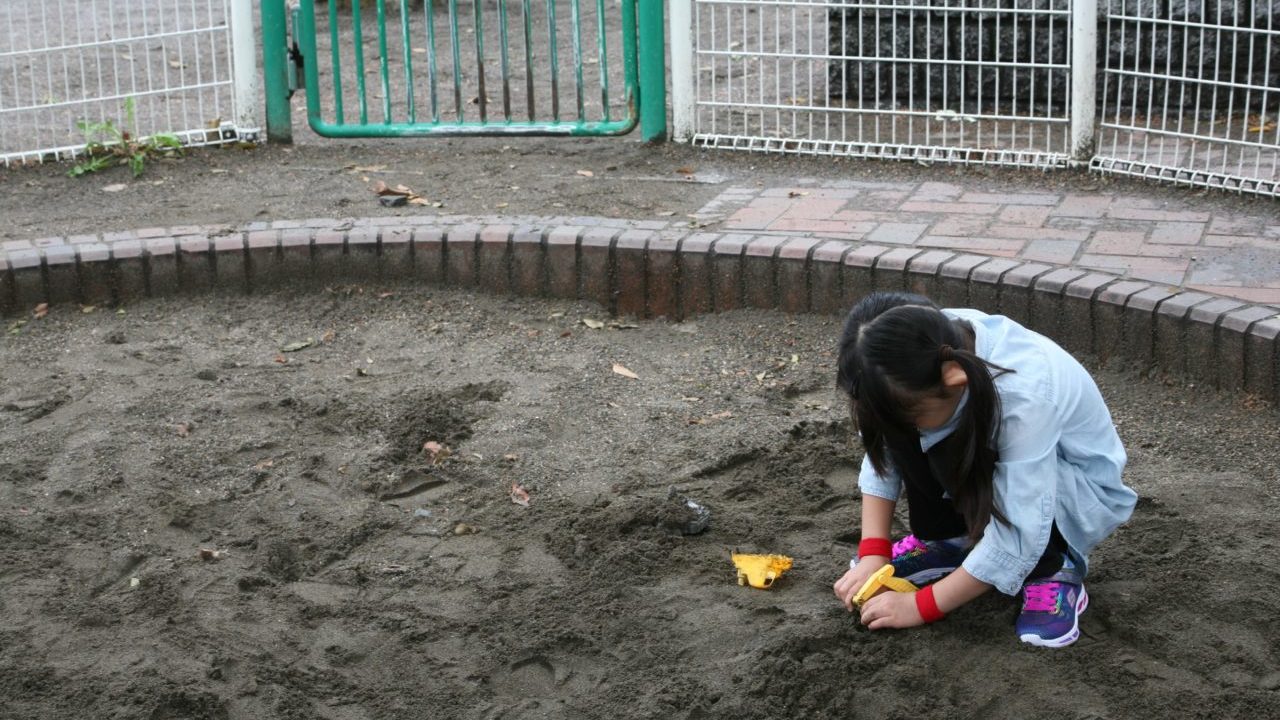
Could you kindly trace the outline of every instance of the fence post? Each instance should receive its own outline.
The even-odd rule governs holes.
[[[666,115],[665,37],[663,0],[638,0],[639,12],[638,28],[639,48],[640,117],[642,138],[645,142],[665,140],[667,134]]]
[[[262,83],[257,62],[257,52],[254,29],[253,0],[232,0],[230,11],[230,21],[233,51],[233,85],[236,129],[240,137],[256,138],[261,129],[259,109],[262,96]]]
[[[694,114],[696,101],[694,88],[692,26],[692,0],[670,0],[670,21],[669,26],[670,38],[673,137],[677,142],[687,142],[692,138],[694,130]]]
[[[285,0],[263,0],[261,7],[263,42],[263,63],[265,84],[267,137],[270,142],[292,143],[292,123],[289,93],[287,58],[288,44]]]
[[[1095,147],[1097,80],[1097,41],[1098,23],[1097,0],[1071,0],[1072,13],[1071,90],[1070,127],[1072,160],[1077,163],[1089,163],[1094,153]]]

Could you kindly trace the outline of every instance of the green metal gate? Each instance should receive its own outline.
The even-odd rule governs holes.
[[[630,132],[641,120],[641,69],[637,3],[657,10],[657,41],[645,42],[650,53],[657,47],[657,84],[652,97],[663,114],[657,134],[646,124],[646,139],[666,133],[661,0],[306,0],[290,9],[291,40],[285,40],[288,66],[281,71],[272,67],[283,20],[268,0],[263,4],[269,133],[272,123],[273,79],[286,78],[290,89],[304,87],[309,126],[320,136],[340,138],[448,135],[616,135]]]

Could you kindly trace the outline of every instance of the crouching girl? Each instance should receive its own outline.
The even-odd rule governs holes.
[[[1079,638],[1078,618],[1089,602],[1084,582],[1089,552],[1130,516],[1137,497],[1120,479],[1127,458],[1108,410],[1092,378],[1079,363],[1055,343],[1005,317],[964,309],[941,309],[920,295],[875,292],[859,301],[847,318],[839,348],[838,384],[850,397],[853,418],[866,452],[859,479],[862,501],[862,538],[852,566],[834,585],[835,595],[852,611],[851,598],[874,571],[891,562],[897,575],[920,585],[937,580],[914,593],[883,593],[862,604],[861,621],[871,629],[910,627],[938,620],[992,588],[1023,598],[1015,632],[1024,643],[1062,648]],[[890,542],[890,525],[897,500],[905,495],[911,534],[895,543]]]

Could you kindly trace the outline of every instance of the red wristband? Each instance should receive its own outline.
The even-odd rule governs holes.
[[[933,592],[933,586],[929,585],[915,593],[915,600],[917,609],[923,620],[926,624],[935,622],[944,618],[945,614],[940,611],[935,600]]]
[[[892,558],[892,545],[888,539],[882,538],[863,538],[858,545],[858,557],[877,556]]]

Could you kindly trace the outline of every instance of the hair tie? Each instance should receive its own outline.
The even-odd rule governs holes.
[[[942,344],[939,350],[939,359],[944,362],[954,360],[954,349],[948,344]]]

